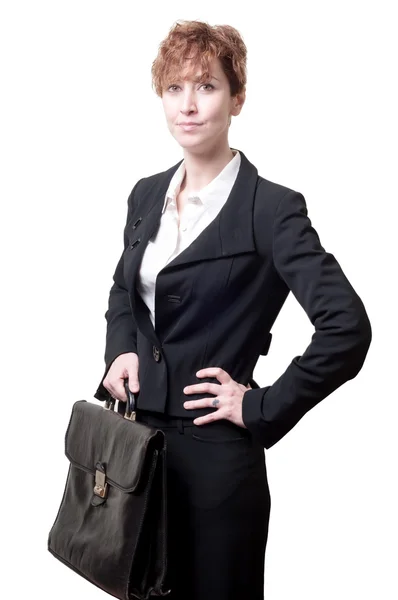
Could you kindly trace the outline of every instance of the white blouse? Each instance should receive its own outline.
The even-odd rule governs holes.
[[[240,166],[241,158],[238,151],[233,149],[234,156],[219,174],[205,187],[189,196],[180,215],[180,222],[178,226],[178,213],[176,203],[176,199],[185,175],[185,161],[183,161],[173,176],[166,194],[159,228],[157,232],[149,241],[144,253],[139,272],[137,283],[138,292],[149,309],[152,323],[155,329],[155,285],[158,272],[193,242],[196,238],[210,223],[217,215],[227,200],[237,176]]]

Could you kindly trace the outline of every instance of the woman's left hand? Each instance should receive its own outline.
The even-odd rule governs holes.
[[[205,398],[183,402],[187,410],[208,407],[216,407],[218,410],[198,418],[192,422],[196,425],[202,425],[217,420],[226,419],[246,429],[242,419],[242,405],[244,393],[251,388],[250,384],[246,386],[233,380],[227,372],[219,367],[211,367],[200,370],[196,374],[197,377],[213,377],[217,378],[221,385],[208,382],[191,385],[184,388],[183,390],[185,394],[194,393],[210,393],[215,395],[215,398]]]

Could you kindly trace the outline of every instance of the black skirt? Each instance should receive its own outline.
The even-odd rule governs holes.
[[[264,600],[264,563],[271,503],[266,470],[264,447],[254,441],[248,430],[238,426],[225,419],[202,425],[194,425],[192,418],[178,418],[138,410],[137,420],[156,426],[165,432],[167,445],[168,527],[168,584],[172,591],[168,600]]]

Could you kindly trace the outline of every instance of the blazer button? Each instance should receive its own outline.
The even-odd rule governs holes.
[[[161,358],[161,355],[159,349],[155,346],[153,346],[153,356],[156,362],[159,362]]]
[[[134,249],[136,245],[137,246],[140,242],[140,238],[136,239],[132,244],[130,244],[129,248],[132,249]]]

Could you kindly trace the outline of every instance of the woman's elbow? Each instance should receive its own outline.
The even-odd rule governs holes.
[[[349,365],[349,379],[353,379],[360,371],[365,361],[372,339],[372,329],[370,321],[365,309],[360,312],[360,317],[358,320],[355,335],[355,341],[350,350]]]

